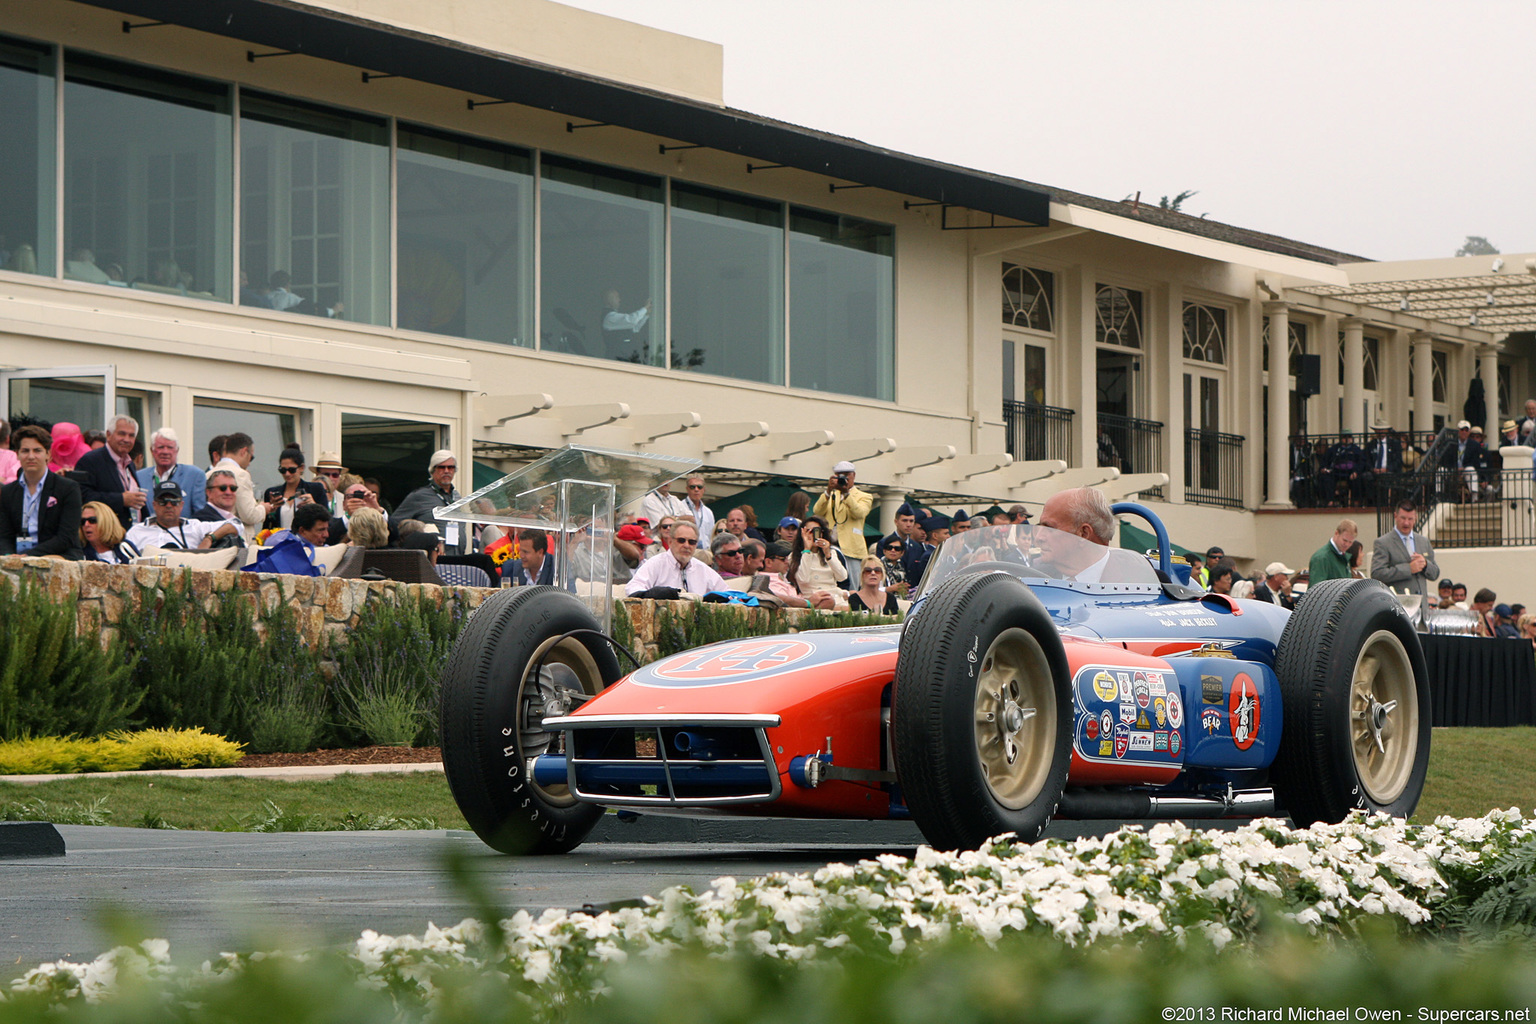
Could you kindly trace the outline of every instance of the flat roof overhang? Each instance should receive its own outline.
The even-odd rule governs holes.
[[[787,166],[928,201],[973,210],[1041,227],[1049,223],[1050,194],[1013,180],[900,153],[739,111],[605,79],[284,0],[77,0],[88,5],[359,68],[371,72],[396,75],[490,99],[506,101]]]

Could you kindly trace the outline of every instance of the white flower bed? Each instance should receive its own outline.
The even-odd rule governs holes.
[[[351,950],[361,985],[431,1002],[439,974],[465,968],[501,973],[531,997],[552,1005],[601,993],[603,966],[692,946],[719,953],[746,952],[793,961],[839,956],[851,949],[890,957],[957,934],[994,942],[1008,932],[1050,934],[1071,946],[1161,934],[1180,942],[1194,932],[1219,948],[1254,936],[1267,906],[1315,933],[1347,935],[1365,918],[1389,919],[1405,932],[1430,926],[1437,907],[1495,860],[1536,833],[1536,823],[1512,808],[1477,819],[1442,819],[1419,827],[1383,816],[1295,831],[1274,820],[1258,820],[1233,832],[1194,831],[1174,822],[1127,828],[1102,838],[1017,845],[999,841],[982,851],[948,854],[922,847],[912,859],[887,854],[853,865],[833,864],[811,875],[778,874],[746,881],[723,877],[702,894],[676,887],[640,906],[592,915],[551,910],[537,917],[521,911],[501,923],[503,944],[492,954],[486,927],[472,920],[395,938],[366,931]],[[41,992],[56,1000],[101,1000],[127,974],[188,990],[242,968],[248,959],[231,953],[194,971],[177,971],[162,940],[148,940],[138,948],[120,947],[85,965],[63,961],[38,966],[11,984],[12,992]]]

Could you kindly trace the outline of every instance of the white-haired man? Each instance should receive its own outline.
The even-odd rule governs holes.
[[[444,555],[462,555],[469,550],[469,532],[465,523],[438,522],[435,515],[436,510],[458,501],[461,496],[454,485],[458,465],[455,453],[447,448],[433,453],[429,460],[430,482],[410,492],[390,517],[390,522],[397,527],[406,520],[414,520],[438,526],[444,537]]]
[[[179,437],[171,427],[162,427],[151,434],[149,445],[151,464],[137,471],[136,476],[140,489],[152,494],[155,487],[162,482],[173,482],[179,486],[185,498],[184,515],[193,519],[206,503],[206,474],[196,466],[179,463]]]
[[[148,503],[148,493],[139,485],[131,455],[139,430],[139,423],[130,416],[116,416],[109,422],[105,447],[85,453],[76,464],[75,473],[83,475],[82,494],[84,502],[100,501],[108,505],[118,516],[124,528],[129,528],[141,519]]]
[[[1145,557],[1123,549],[1109,547],[1114,531],[1114,520],[1109,501],[1102,491],[1088,486],[1060,491],[1048,498],[1038,518],[1038,525],[1049,529],[1035,532],[1042,560],[1063,578],[1085,583],[1155,582],[1157,577]],[[1087,544],[1052,543],[1050,531],[1069,534],[1088,542]]]

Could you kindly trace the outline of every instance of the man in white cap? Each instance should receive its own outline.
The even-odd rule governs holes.
[[[855,486],[856,472],[852,462],[842,461],[835,465],[824,492],[815,502],[814,513],[823,518],[831,525],[836,543],[844,557],[855,562],[861,561],[868,554],[864,534],[864,523],[873,505],[873,496]]]
[[[438,522],[435,515],[436,510],[458,501],[461,497],[454,484],[458,464],[455,453],[447,448],[434,452],[429,460],[430,483],[410,492],[390,518],[390,522],[397,527],[406,520],[415,520],[437,526],[443,537],[445,554],[460,555],[468,551],[468,531],[463,523]]]
[[[1266,601],[1291,610],[1294,606],[1294,599],[1292,595],[1292,577],[1295,572],[1282,562],[1276,561],[1265,566],[1263,578],[1253,591],[1252,599]]]

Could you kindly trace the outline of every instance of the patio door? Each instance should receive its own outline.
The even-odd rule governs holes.
[[[1183,374],[1183,409],[1187,441],[1186,448],[1185,487],[1214,492],[1220,488],[1219,446],[1216,435],[1220,432],[1220,377],[1210,373],[1196,372]]]
[[[0,414],[6,417],[25,416],[52,424],[71,421],[83,430],[104,429],[109,412],[117,412],[117,394],[115,365],[59,367],[0,371]]]

